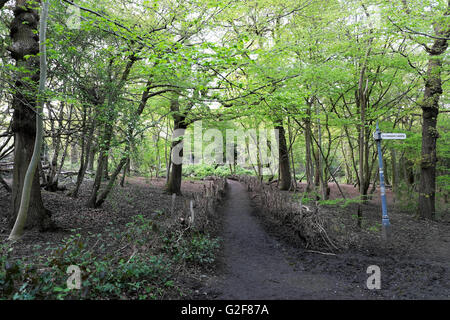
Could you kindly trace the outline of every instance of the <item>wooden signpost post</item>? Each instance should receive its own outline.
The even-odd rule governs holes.
[[[379,165],[380,187],[381,198],[382,206],[382,235],[384,240],[389,240],[389,235],[390,223],[388,214],[387,209],[387,205],[385,189],[384,176],[383,163],[381,143],[382,139],[383,140],[406,139],[406,134],[402,133],[382,133],[379,128],[378,121],[376,125],[376,130],[373,135],[375,140],[377,144]]]

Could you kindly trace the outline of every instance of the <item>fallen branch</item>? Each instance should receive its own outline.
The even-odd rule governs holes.
[[[326,255],[336,256],[337,255],[333,253],[323,252],[312,250],[306,250],[306,252],[319,254]]]

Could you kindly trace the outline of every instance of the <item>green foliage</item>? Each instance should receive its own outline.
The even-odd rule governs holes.
[[[439,136],[437,148],[437,159],[438,157],[437,169],[438,175],[436,179],[436,195],[438,212],[446,213],[448,214],[450,212],[448,203],[450,195],[450,117],[447,112],[447,114],[441,114],[438,119],[438,128]]]
[[[34,255],[25,259],[13,258],[13,248],[7,243],[0,245],[0,297],[7,299],[29,300],[34,299],[103,299],[107,298],[148,299],[160,299],[170,292],[179,290],[176,285],[175,268],[182,262],[199,266],[203,266],[213,263],[219,246],[219,240],[202,234],[181,234],[174,231],[160,229],[155,222],[138,215],[126,224],[126,229],[122,231],[108,224],[103,234],[90,234],[83,236],[75,230],[57,246],[44,248],[36,246]],[[81,269],[82,281],[80,290],[70,289],[65,285],[68,278],[66,271],[69,265],[76,265]],[[152,245],[160,248],[158,253]]]
[[[398,210],[413,213],[417,212],[418,202],[417,203],[418,198],[418,194],[416,192],[412,192],[413,187],[405,182],[400,182],[395,191],[396,202],[395,206]]]
[[[367,158],[369,167],[376,156],[376,149],[370,134],[378,120],[384,132],[407,132],[408,138],[403,141],[384,141],[384,147],[397,151],[397,163],[405,164],[416,174],[420,169],[421,138],[420,105],[424,83],[419,74],[425,74],[428,55],[418,44],[426,44],[431,48],[433,39],[408,30],[416,30],[426,34],[433,31],[432,24],[443,23],[448,4],[443,0],[419,2],[387,1],[313,1],[304,7],[296,1],[257,0],[253,2],[239,1],[145,1],[130,7],[126,2],[96,1],[86,0],[83,6],[101,14],[97,15],[81,10],[80,30],[67,28],[68,13],[65,4],[53,1],[49,24],[48,52],[51,74],[49,80],[50,102],[65,102],[65,116],[69,107],[74,107],[74,118],[82,119],[85,110],[88,124],[96,121],[95,145],[109,148],[110,164],[116,165],[125,153],[125,146],[130,145],[129,151],[134,169],[143,176],[155,175],[156,167],[160,168],[159,176],[165,176],[164,166],[169,160],[174,116],[184,115],[190,131],[194,120],[202,120],[208,127],[224,131],[229,128],[273,127],[273,121],[281,119],[289,129],[292,164],[299,176],[303,175],[306,163],[304,133],[306,120],[311,124],[313,155],[317,157],[319,139],[327,167],[322,170],[325,180],[334,172],[339,181],[343,180],[345,164],[353,184],[358,171],[360,157]],[[449,163],[448,115],[439,114],[437,199],[448,197],[447,179]],[[2,77],[6,82],[14,83],[16,74],[27,73],[25,66],[13,64],[7,53],[10,11],[4,9],[1,14],[3,60]],[[183,175],[194,178],[230,175],[229,167],[185,166]],[[361,105],[354,97],[360,80],[367,86],[367,106],[362,120]],[[368,151],[359,155],[359,129],[367,128]],[[136,114],[147,83],[151,84],[149,92],[151,96],[141,114]],[[173,112],[168,96],[177,96],[180,110]],[[237,174],[254,174],[251,170],[237,169]],[[443,63],[442,75],[447,74],[448,64]],[[450,83],[442,79],[444,93]],[[103,133],[113,132],[109,140]],[[129,74],[124,73],[131,62]],[[29,75],[21,80],[30,81]]]
[[[220,245],[220,240],[216,238],[213,239],[207,235],[197,233],[183,239],[180,239],[178,234],[168,234],[165,239],[165,249],[171,252],[175,260],[179,262],[182,261],[194,264],[212,264],[215,260],[215,255]]]
[[[183,166],[183,175],[187,177],[192,177],[198,179],[202,179],[208,177],[208,176],[225,177],[232,175],[231,171],[229,167],[224,165],[222,166],[218,166],[216,169],[215,166],[201,164],[203,165],[193,165]],[[232,174],[241,175],[254,175],[254,171],[249,170],[238,166],[236,166],[236,170]]]
[[[382,225],[381,223],[377,223],[374,225],[369,226],[368,225],[367,230],[374,233],[379,233],[381,229]]]
[[[317,201],[322,205],[327,205],[329,206],[340,205],[340,207],[344,208],[350,205],[351,204],[356,204],[364,202],[360,199],[356,198],[351,199],[347,198],[348,199],[340,198],[336,198],[338,199],[321,200]]]

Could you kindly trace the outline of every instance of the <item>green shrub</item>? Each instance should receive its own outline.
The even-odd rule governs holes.
[[[165,239],[165,249],[172,254],[175,262],[183,261],[188,263],[197,264],[212,264],[215,260],[216,252],[220,245],[220,240],[216,238],[212,240],[208,235],[200,234],[195,234],[188,238],[180,239],[178,235],[174,234],[170,234]]]
[[[231,175],[231,171],[228,165],[221,165],[216,168],[212,165],[200,164],[202,165],[189,165],[183,167],[183,175],[186,177],[193,177],[197,179],[202,179],[209,176],[223,177],[227,177]],[[254,172],[251,170],[244,169],[236,165],[236,170],[235,174],[240,175],[254,175]]]

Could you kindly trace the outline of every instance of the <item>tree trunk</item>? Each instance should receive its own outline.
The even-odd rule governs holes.
[[[50,163],[50,169],[48,177],[46,183],[45,190],[53,192],[57,191],[58,187],[58,181],[56,177],[58,170],[58,162],[59,154],[61,147],[61,129],[63,125],[63,119],[64,105],[65,104],[61,103],[61,107],[58,118],[58,129],[55,130],[53,118],[51,127],[52,129],[52,133],[53,147],[54,151],[52,159]]]
[[[166,187],[166,191],[171,194],[176,193],[174,194],[181,195],[181,191],[182,171],[182,164],[176,164],[172,163],[171,168],[169,179],[169,180]],[[183,155],[183,149],[181,149],[179,154],[181,158]]]
[[[161,158],[159,148],[159,143],[160,139],[159,130],[154,140],[155,141],[156,155],[156,161],[157,165],[156,172],[156,178],[159,178],[159,174],[161,169]],[[126,168],[128,168],[128,173],[129,171],[129,169],[130,163],[128,160]]]
[[[290,168],[289,157],[286,140],[285,133],[282,120],[276,121],[275,129],[279,131],[279,186],[280,190],[289,190],[291,186],[291,177]]]
[[[99,154],[96,173],[95,175],[94,182],[88,201],[86,202],[86,206],[90,208],[95,208],[96,206],[98,191],[100,188],[102,180],[104,164],[103,163],[105,158],[100,152]]]
[[[437,39],[434,43],[429,54],[428,68],[426,77],[424,97],[421,107],[423,112],[422,141],[422,150],[420,166],[421,170],[419,188],[419,203],[418,207],[420,218],[435,219],[436,166],[437,159],[436,156],[436,141],[438,137],[437,124],[437,119],[439,111],[439,100],[440,96],[443,92],[442,87],[441,77],[442,59],[441,55],[446,51],[448,45],[447,40]],[[450,37],[450,31],[448,26],[443,26],[435,25],[436,35],[447,38]],[[448,16],[449,12],[448,10],[444,16]]]
[[[306,191],[309,192],[314,189],[314,170],[313,163],[311,155],[312,153],[311,148],[312,144],[311,133],[312,135],[311,128],[311,104],[308,102],[307,116],[304,120],[305,126],[305,152],[306,172],[307,184]]]
[[[352,172],[350,166],[347,164],[349,163],[347,154],[347,150],[346,146],[342,140],[341,144],[341,148],[344,159],[345,171],[345,183],[348,184],[352,184],[353,182]]]
[[[315,164],[314,165],[314,185],[315,187],[319,187],[320,185],[320,169],[321,171],[319,155],[319,150],[316,150],[313,146],[312,151],[313,151],[312,153],[314,160]]]
[[[392,188],[394,196],[394,202],[395,200],[395,192],[397,191],[399,176],[397,162],[396,158],[396,153],[395,149],[391,149],[391,160],[392,182]]]
[[[26,172],[33,154],[36,132],[36,114],[29,106],[36,107],[36,86],[39,80],[39,67],[38,60],[35,55],[39,53],[39,37],[36,32],[39,19],[39,15],[32,5],[33,1],[17,1],[14,11],[14,18],[11,24],[11,34],[12,44],[9,49],[17,67],[29,70],[29,72],[17,74],[16,91],[13,96],[12,106],[14,110],[11,129],[14,134],[14,142],[15,146],[12,194],[12,207],[9,217],[10,226],[14,225],[20,207]],[[28,211],[25,228],[37,227],[42,231],[53,227],[50,217],[50,212],[44,207],[41,195],[38,170],[35,170],[31,185]],[[26,55],[32,55],[32,58],[25,59]],[[30,85],[34,90],[29,91]]]
[[[103,145],[106,147],[100,149],[99,156],[99,161],[93,188],[91,195],[87,203],[87,207],[99,207],[103,204],[113,187],[116,179],[118,175],[124,166],[129,160],[131,146],[133,142],[133,135],[135,124],[139,117],[142,113],[150,96],[149,95],[151,80],[149,80],[142,96],[139,106],[134,115],[135,116],[133,121],[129,122],[128,127],[128,136],[127,136],[129,143],[125,149],[125,154],[114,171],[109,179],[109,182],[103,191],[98,195],[101,182],[101,177],[105,172],[105,165],[107,169],[108,161],[108,154],[110,150],[110,144],[112,137],[113,129],[112,124],[114,119],[110,118],[105,127],[104,141]],[[127,78],[132,65],[131,60],[130,60],[122,77],[122,83]]]
[[[183,157],[183,149],[182,145],[183,141],[173,140],[172,144],[170,156],[171,167],[170,172],[166,186],[166,192],[173,194],[181,195],[182,168],[182,161],[179,163],[174,163],[174,157],[173,153],[179,150],[179,154],[178,155],[181,160]],[[174,126],[174,132],[178,129],[184,130],[187,128],[186,119],[185,115],[180,113],[178,97],[176,97],[171,99],[171,111],[173,112]]]
[[[104,176],[105,168],[105,161],[107,161],[107,153],[109,150],[110,144],[112,137],[112,132],[113,128],[111,123],[106,123],[104,129],[104,134],[101,143],[104,146],[100,148],[98,156],[97,167],[93,185],[90,196],[86,204],[87,207],[94,208],[96,207],[98,192],[100,188],[102,180]]]
[[[106,152],[104,156],[105,158],[103,164],[104,167],[103,172],[103,179],[105,180],[109,180],[109,152],[110,151]]]
[[[112,174],[110,179],[109,182],[105,188],[99,195],[94,205],[95,208],[99,207],[103,204],[114,185],[114,183],[118,175],[127,162],[128,158],[128,156],[124,156],[121,160],[116,168]]]
[[[384,174],[385,184],[386,186],[390,186],[391,185],[391,181],[389,177],[390,173],[390,171],[389,173],[390,168],[388,168],[388,163],[386,157],[384,157],[383,160],[383,166]]]
[[[125,165],[123,169],[123,173],[120,184],[121,187],[124,187],[127,173],[129,174],[130,172],[130,158],[128,157]]]
[[[96,153],[97,147],[94,145],[93,145],[89,148],[88,153],[88,165],[87,170],[92,171],[94,170],[95,155]]]
[[[289,141],[289,145],[290,157],[292,168],[292,178],[294,191],[298,190],[297,189],[297,184],[295,167],[294,154],[293,150],[295,139],[297,137],[293,136],[291,122],[290,118],[288,118],[288,123]]]
[[[323,156],[322,149],[322,135],[321,122],[319,117],[317,119],[317,133],[318,155],[318,163],[317,161],[318,168],[320,187],[321,192],[322,196],[322,200],[327,200],[329,194],[328,181],[325,176],[326,169],[325,169],[323,164],[325,163],[326,164],[327,159]],[[316,112],[317,116],[319,116],[319,107],[318,109],[317,107]]]
[[[68,195],[76,199],[78,196],[79,189],[84,179],[85,173],[89,166],[89,161],[93,160],[90,155],[93,154],[92,149],[93,151],[92,141],[94,137],[95,125],[96,124],[95,115],[92,119],[91,124],[89,128],[89,134],[87,138],[85,137],[86,133],[86,114],[87,112],[85,108],[83,116],[83,122],[82,145],[82,153],[80,161],[80,167],[77,176],[77,180],[74,189]]]
[[[175,163],[174,164],[172,160],[170,173],[167,185],[166,186],[166,191],[171,194],[176,193],[174,194],[181,195],[182,168],[182,163]],[[187,127],[184,122],[184,117],[178,117],[174,121],[174,129],[186,129]],[[179,149],[175,147],[183,141],[173,141],[172,144],[171,153]],[[183,148],[181,148],[179,152],[179,157],[183,159]],[[171,159],[173,159],[173,155],[171,155]]]
[[[71,145],[71,164],[74,165],[78,162],[79,159],[78,155],[77,144],[74,140]]]

